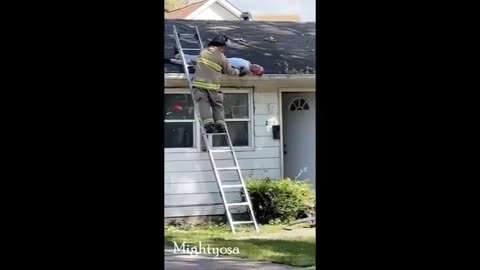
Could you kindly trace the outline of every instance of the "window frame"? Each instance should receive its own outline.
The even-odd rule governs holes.
[[[248,122],[248,128],[249,146],[235,146],[234,149],[236,151],[254,151],[255,147],[254,142],[254,132],[255,124],[254,109],[253,88],[222,88],[221,91],[225,94],[236,94],[234,93],[245,94],[245,92],[248,96],[248,103],[249,119],[224,119],[228,122]],[[195,112],[193,120],[170,120],[164,119],[164,123],[171,122],[193,122],[194,142],[194,148],[164,148],[165,153],[202,153],[201,146],[201,135],[200,128],[198,124],[197,114]],[[190,90],[187,88],[164,88],[164,95],[169,94],[190,94]],[[218,150],[225,149],[229,149],[228,145],[227,147],[213,147],[212,149]]]
[[[180,123],[184,122],[189,123],[193,123],[193,130],[194,136],[193,143],[193,147],[177,148],[164,148],[165,152],[175,152],[179,153],[184,152],[198,152],[199,147],[197,137],[200,138],[199,130],[198,130],[197,126],[198,126],[196,114],[194,112],[194,119],[189,120],[181,119],[177,120],[169,119],[164,119],[164,124],[167,123]],[[165,88],[164,93],[164,95],[171,94],[190,94],[190,93],[189,89],[175,88]]]

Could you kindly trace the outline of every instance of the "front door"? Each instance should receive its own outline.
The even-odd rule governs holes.
[[[316,147],[315,142],[316,135],[315,130],[315,92],[306,92],[302,93],[282,93],[283,142],[284,168],[284,176],[292,179],[303,180],[309,180],[315,188],[315,151]]]

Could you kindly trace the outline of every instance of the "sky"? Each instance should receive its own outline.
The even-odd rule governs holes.
[[[255,13],[264,13],[293,14],[299,14],[302,22],[315,22],[315,0],[227,0],[231,3],[244,12],[248,11],[254,16]]]

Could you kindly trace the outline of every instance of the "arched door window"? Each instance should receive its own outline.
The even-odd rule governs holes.
[[[289,108],[290,111],[296,111],[309,110],[309,105],[307,101],[306,103],[306,100],[302,98],[296,98],[290,103]]]

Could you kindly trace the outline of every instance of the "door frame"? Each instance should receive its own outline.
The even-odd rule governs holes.
[[[283,103],[282,94],[285,93],[295,93],[312,92],[316,92],[316,88],[279,88],[279,107],[280,129],[280,144],[281,176],[282,180],[285,176],[284,172],[285,168],[284,163],[284,131],[285,126],[283,122]]]

